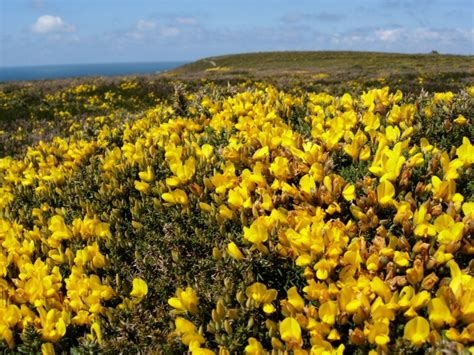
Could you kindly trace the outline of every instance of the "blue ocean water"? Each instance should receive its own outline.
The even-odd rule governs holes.
[[[112,63],[90,64],[45,65],[43,66],[4,67],[0,67],[0,81],[27,80],[54,79],[91,76],[111,76],[155,73],[165,71],[180,66],[186,62],[155,62],[153,63]]]

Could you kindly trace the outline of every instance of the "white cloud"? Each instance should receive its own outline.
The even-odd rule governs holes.
[[[39,17],[36,21],[31,27],[32,31],[38,33],[42,34],[46,34],[66,32],[72,32],[75,30],[74,26],[68,24],[64,22],[62,18],[58,16],[44,15]]]
[[[392,29],[382,29],[375,32],[375,36],[378,40],[387,44],[403,43],[407,45],[427,45],[431,46],[437,44],[441,44],[449,45],[456,42],[463,41],[469,41],[473,42],[473,30],[462,30],[453,28],[447,29],[424,27],[419,27],[411,29],[404,28]]]
[[[176,37],[181,33],[181,29],[179,27],[170,25],[171,26],[163,26],[156,23],[152,21],[140,20],[136,23],[134,30],[128,32],[127,34],[129,37],[139,41],[151,38],[161,37],[162,38]]]
[[[135,31],[130,31],[132,32],[128,32],[127,35],[132,38],[136,40],[141,40],[145,37],[144,36],[143,32]]]
[[[179,28],[170,26],[171,27],[163,27],[160,31],[160,35],[163,37],[174,37],[180,34],[180,30]]]
[[[184,25],[196,25],[198,22],[196,18],[194,17],[180,17],[176,18],[177,23]]]
[[[143,40],[149,33],[153,33],[157,26],[155,22],[141,19],[135,24],[135,28],[131,31],[127,33],[128,36],[136,40]]]
[[[140,20],[139,20],[136,25],[136,29],[140,31],[147,31],[152,30],[156,28],[156,23],[152,21]]]
[[[398,40],[403,33],[404,29],[380,29],[382,30],[378,30],[375,32],[375,36],[380,40],[386,42],[394,42]]]
[[[439,40],[444,37],[442,33],[438,32],[438,31],[427,28],[416,28],[414,32],[414,39],[421,41]]]

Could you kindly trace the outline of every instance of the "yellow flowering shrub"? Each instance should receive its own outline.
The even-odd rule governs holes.
[[[446,350],[466,352],[474,341],[474,279],[471,274],[474,216],[472,98],[464,92],[406,95],[387,86],[338,95],[300,90],[285,91],[264,83],[249,83],[221,89],[210,83],[167,101],[153,100],[153,104],[125,119],[120,113],[120,95],[130,95],[141,87],[137,82],[120,83],[120,92],[103,92],[95,85],[80,85],[44,96],[46,102],[66,101],[74,96],[92,114],[86,120],[87,135],[71,122],[69,134],[29,146],[22,154],[0,157],[0,338],[5,348],[52,353],[74,347],[110,350],[143,348],[165,352],[266,354],[276,350],[301,354]]]

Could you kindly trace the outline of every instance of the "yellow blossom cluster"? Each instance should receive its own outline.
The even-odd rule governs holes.
[[[228,242],[224,252],[237,262],[243,262],[255,253],[275,253],[294,260],[306,279],[306,286],[299,288],[293,286],[283,295],[259,282],[246,286],[247,308],[261,308],[271,321],[279,323],[278,332],[266,339],[250,338],[245,351],[250,354],[266,354],[261,343],[271,341],[272,350],[293,350],[295,354],[342,353],[347,342],[357,345],[368,344],[371,349],[384,353],[400,336],[417,348],[427,343],[434,345],[444,338],[467,345],[474,341],[474,279],[467,270],[461,270],[458,260],[468,260],[474,251],[471,239],[474,213],[472,198],[457,191],[456,181],[464,174],[471,174],[474,152],[470,137],[464,137],[461,144],[448,152],[436,149],[436,142],[428,142],[427,137],[412,139],[422,134],[423,122],[417,122],[418,108],[414,103],[404,102],[402,92],[390,93],[389,88],[369,90],[358,98],[345,93],[342,97],[309,93],[303,97],[292,96],[268,87],[263,90],[242,93],[223,101],[202,100],[202,104],[211,114],[207,124],[217,131],[233,129],[227,144],[221,148],[223,161],[214,174],[203,181],[209,195],[199,206],[221,223],[241,219],[243,237]],[[285,120],[290,106],[303,103],[308,107],[304,119],[310,127],[310,136],[300,136]],[[343,155],[353,165],[366,167],[359,180],[349,181],[343,177],[334,162],[336,156]],[[172,149],[194,151],[195,142],[187,138],[190,132],[181,132],[181,146],[173,142]],[[453,102],[454,93],[436,93],[430,107]],[[194,191],[188,188],[180,201],[168,199],[165,192],[161,197],[171,204],[188,204]],[[428,164],[424,185],[409,179]],[[224,315],[214,323],[223,322],[230,328],[233,322]],[[403,332],[394,334],[393,326],[403,326]],[[439,276],[438,271],[446,267],[451,273]],[[208,157],[208,164],[216,163],[216,158]],[[221,347],[220,354],[228,351]]]
[[[473,101],[468,93],[440,93],[417,99],[386,87],[338,96],[312,92],[288,92],[260,83],[238,87],[231,93],[200,92],[187,95],[185,104],[159,103],[125,121],[113,111],[107,116],[90,117],[96,130],[89,135],[74,134],[32,146],[20,157],[0,157],[0,339],[13,348],[29,325],[40,331],[44,353],[77,328],[103,344],[103,324],[113,324],[112,310],[132,311],[152,291],[154,296],[168,292],[152,286],[159,272],[131,280],[125,293],[122,280],[113,277],[117,269],[136,267],[110,263],[120,259],[114,248],[125,254],[144,235],[151,240],[179,234],[155,221],[170,211],[191,219],[199,213],[223,235],[210,254],[221,267],[241,272],[233,281],[226,280],[221,294],[213,294],[187,274],[171,285],[176,294],[167,296],[170,324],[165,332],[169,343],[180,341],[191,354],[227,354],[240,351],[250,354],[291,351],[296,354],[340,354],[357,349],[387,354],[400,341],[420,350],[448,341],[465,350],[474,342],[474,279],[470,272],[473,247],[474,206],[471,183],[474,148],[470,134],[450,137],[457,144],[447,147],[427,133],[440,112],[453,112],[453,116],[444,120],[446,128],[469,126],[471,116],[458,114],[454,107],[459,97]],[[70,95],[87,95],[85,109],[118,100],[113,92],[100,97],[95,86],[82,85],[48,97],[46,101],[64,100]],[[264,278],[258,273],[270,259],[276,266]],[[135,264],[151,259],[153,250],[143,257],[137,251]],[[122,83],[123,92],[136,89],[135,83]],[[181,257],[169,249],[176,264]],[[146,214],[147,210],[158,211],[157,215]]]
[[[68,209],[55,203],[53,195],[59,198],[64,196],[63,187],[74,173],[93,155],[107,143],[104,139],[109,131],[105,124],[95,140],[53,138],[48,144],[42,141],[34,147],[29,147],[23,157],[18,159],[7,156],[0,159],[0,337],[10,348],[14,348],[21,333],[31,326],[38,330],[44,343],[42,349],[48,353],[55,352],[50,343],[57,343],[72,326],[81,326],[90,329],[90,338],[102,342],[101,322],[108,311],[106,302],[117,296],[110,284],[98,275],[107,264],[107,256],[103,252],[103,248],[114,240],[108,223],[102,222],[97,216],[85,211],[83,217],[72,217]],[[139,301],[147,295],[146,285],[135,283],[141,279],[135,279],[131,294],[132,300]],[[70,91],[76,94],[95,89],[79,85]],[[26,200],[32,208],[25,210],[21,204]],[[129,300],[125,296],[124,305]]]

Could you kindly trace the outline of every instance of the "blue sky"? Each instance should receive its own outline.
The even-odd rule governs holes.
[[[8,66],[77,63],[180,61],[194,60],[202,57],[233,53],[278,50],[361,50],[415,53],[425,53],[435,49],[441,53],[474,54],[473,0],[366,0],[362,1],[258,0],[132,0],[0,0],[0,66]]]

